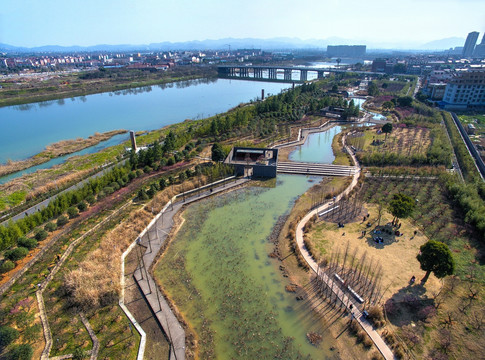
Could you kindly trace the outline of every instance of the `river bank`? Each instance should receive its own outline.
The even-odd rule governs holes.
[[[82,75],[90,72],[77,73],[66,75],[61,75],[50,77],[46,80],[41,80],[33,81],[29,79],[23,82],[18,80],[14,83],[3,81],[0,82],[0,107],[63,99],[107,92],[118,91],[133,88],[206,78],[217,77],[217,71],[212,68],[192,67],[188,69],[185,68],[169,70],[165,72],[159,71],[154,73],[150,73],[146,71],[136,73],[131,71],[128,76],[123,77],[91,78],[83,79]]]
[[[44,151],[41,152],[28,159],[19,161],[8,161],[4,164],[0,164],[0,177],[20,171],[47,162],[52,159],[77,152],[89,147],[96,145],[116,135],[122,134],[127,132],[127,130],[115,130],[102,133],[96,133],[85,139],[81,138],[60,141],[46,146]]]

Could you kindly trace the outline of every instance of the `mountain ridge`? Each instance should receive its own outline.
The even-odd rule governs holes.
[[[46,45],[34,47],[24,47],[0,43],[0,51],[15,52],[84,52],[107,51],[126,51],[147,50],[151,51],[186,50],[226,50],[230,47],[233,51],[238,48],[252,48],[266,50],[313,49],[326,50],[326,45],[367,45],[368,49],[431,50],[446,50],[453,47],[464,45],[465,38],[453,37],[435,40],[422,44],[412,43],[399,45],[387,42],[378,43],[352,40],[338,37],[330,37],[326,39],[309,39],[303,40],[298,38],[280,37],[267,39],[247,38],[231,38],[196,40],[177,42],[165,41],[147,44],[100,44],[89,46],[84,46],[74,45],[70,46],[52,45]]]

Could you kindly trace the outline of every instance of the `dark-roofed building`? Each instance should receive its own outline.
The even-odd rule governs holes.
[[[240,176],[248,176],[272,178],[276,177],[277,167],[278,149],[261,148],[234,147],[229,154],[224,163],[234,165],[236,170],[236,174]]]

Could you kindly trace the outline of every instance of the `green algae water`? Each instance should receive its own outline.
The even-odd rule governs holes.
[[[323,333],[322,325],[303,304],[297,301],[294,293],[287,293],[284,286],[289,284],[278,269],[282,263],[268,257],[273,248],[268,239],[279,218],[290,211],[296,199],[312,186],[308,177],[291,175],[278,175],[276,187],[248,187],[203,200],[188,207],[184,214],[185,222],[155,270],[155,275],[199,336],[200,359],[325,359],[330,340],[324,339],[319,349],[308,342],[306,334],[313,331]]]

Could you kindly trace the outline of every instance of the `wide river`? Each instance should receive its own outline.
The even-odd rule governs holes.
[[[156,129],[188,119],[199,119],[224,112],[241,103],[247,102],[261,96],[261,89],[265,89],[265,94],[276,94],[292,85],[285,83],[277,83],[216,79],[214,80],[195,80],[126,90],[24,105],[0,108],[0,133],[2,137],[0,144],[0,163],[4,163],[8,160],[21,160],[41,152],[46,145],[63,140],[89,136],[97,132],[104,132],[116,129],[122,129],[139,131]]]

